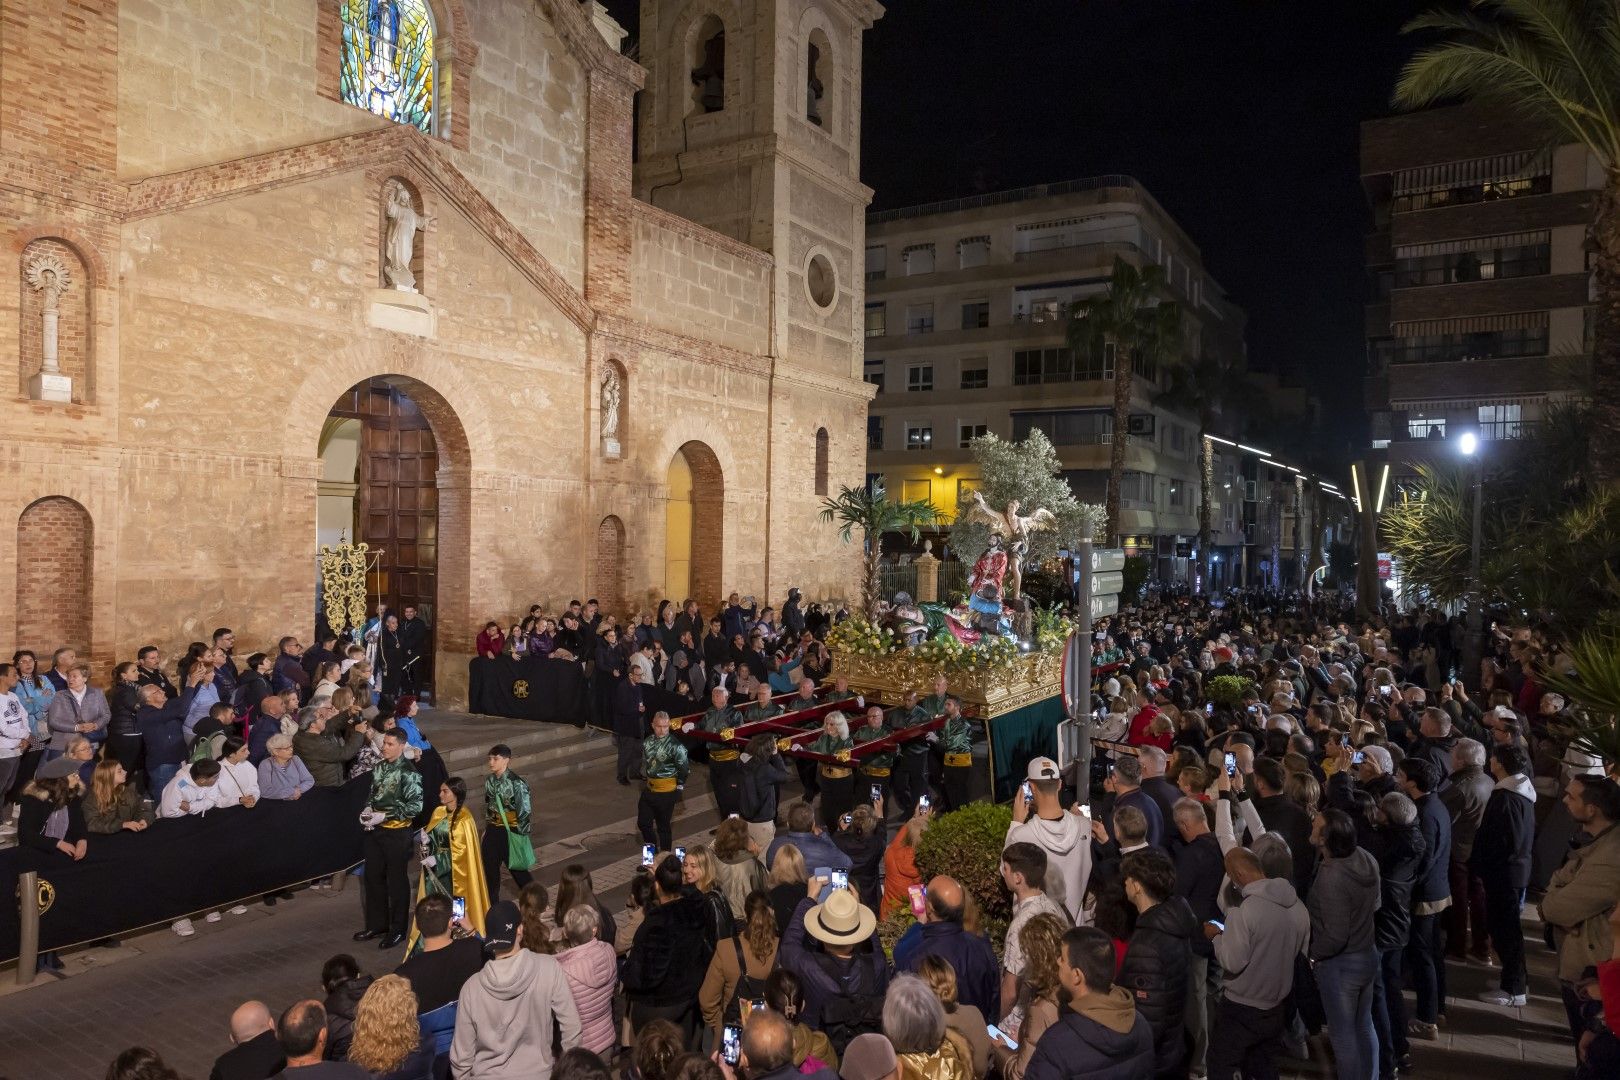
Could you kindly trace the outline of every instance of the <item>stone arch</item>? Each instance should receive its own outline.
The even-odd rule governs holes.
[[[815,435],[814,484],[814,495],[826,497],[829,493],[829,472],[830,438],[826,427],[819,427]]]
[[[684,68],[691,83],[683,115],[690,116],[723,112],[735,84],[735,65],[728,65],[726,23],[717,12],[707,11],[696,16],[687,27],[683,52],[686,61]]]
[[[16,641],[19,648],[31,648],[41,655],[63,645],[75,648],[82,657],[89,657],[92,640],[92,597],[94,529],[90,514],[80,502],[64,496],[54,495],[36,500],[23,509],[16,524]]]
[[[602,519],[597,527],[595,557],[593,571],[593,594],[600,601],[601,610],[618,614],[628,610],[625,582],[626,552],[626,529],[618,515],[609,514]]]
[[[724,475],[717,455],[706,443],[694,440],[683,443],[670,458],[666,482],[671,487],[684,482],[688,489],[678,494],[666,487],[666,595],[678,602],[689,596],[697,600],[704,609],[713,609],[723,594],[725,511]],[[689,568],[684,584],[670,579],[678,575],[672,568],[680,561],[677,546],[682,538],[678,531],[689,528],[685,546]],[[687,525],[680,525],[683,513],[689,515]]]
[[[36,394],[32,386],[44,367],[47,347],[53,348],[55,369],[71,380],[71,402],[82,403],[94,401],[94,296],[99,277],[81,246],[60,235],[42,234],[28,241],[20,251],[18,264],[19,296],[19,387],[22,394],[53,401],[48,383]],[[64,275],[67,285],[57,290],[52,283]],[[55,311],[54,325],[47,323],[47,309]]]
[[[822,85],[819,109],[821,130],[836,138],[842,138],[847,109],[840,93],[842,77],[847,59],[837,29],[827,14],[819,8],[811,6],[801,16],[796,33],[798,74],[794,95],[798,117],[810,121],[810,89],[812,50],[815,49],[815,76]]]
[[[388,279],[387,262],[388,254],[387,249],[391,223],[389,216],[390,202],[397,185],[408,193],[412,209],[426,222],[429,215],[428,207],[420,187],[410,179],[396,173],[387,177],[378,188],[379,238],[377,284],[383,288],[391,288],[395,285]],[[426,270],[427,229],[416,230],[412,238],[412,249],[409,265],[414,289],[425,296],[429,292]]]

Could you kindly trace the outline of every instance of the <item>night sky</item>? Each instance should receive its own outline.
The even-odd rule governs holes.
[[[1389,114],[1392,81],[1413,43],[1397,34],[1402,21],[1431,4],[1413,0],[893,0],[865,40],[863,180],[875,190],[874,210],[1103,173],[1128,173],[1146,186],[1199,245],[1208,268],[1232,300],[1247,310],[1250,365],[1302,381],[1326,402],[1322,452],[1342,458],[1361,431],[1363,240],[1370,221],[1358,177],[1358,123]],[[634,34],[638,0],[608,0],[608,7]]]

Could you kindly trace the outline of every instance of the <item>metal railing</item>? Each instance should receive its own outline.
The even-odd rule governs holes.
[[[870,224],[997,205],[1056,195],[1118,187],[1130,189],[1157,207],[1156,203],[1133,177],[1122,174],[1106,174],[1100,176],[1021,188],[870,213],[867,219]]]

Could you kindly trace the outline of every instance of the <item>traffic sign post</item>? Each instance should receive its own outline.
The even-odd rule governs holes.
[[[1073,761],[1077,766],[1075,783],[1083,803],[1089,799],[1091,752],[1090,738],[1093,620],[1118,613],[1126,553],[1121,549],[1095,549],[1091,540],[1082,540],[1075,547],[1081,574],[1078,619],[1078,627],[1067,643],[1063,669],[1063,689],[1068,719],[1059,732],[1060,768]]]

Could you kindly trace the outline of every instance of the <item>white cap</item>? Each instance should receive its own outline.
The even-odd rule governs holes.
[[[1057,763],[1051,758],[1042,756],[1034,758],[1029,762],[1027,770],[1027,780],[1060,780],[1060,773]]]

